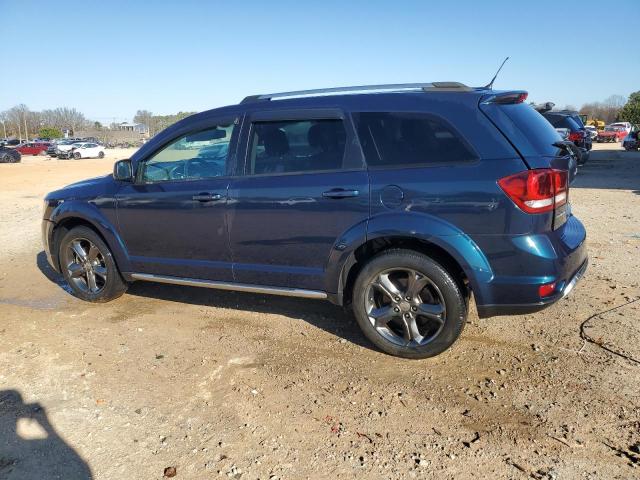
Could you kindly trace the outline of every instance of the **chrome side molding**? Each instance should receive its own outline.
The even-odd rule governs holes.
[[[147,281],[170,284],[200,287],[215,289],[245,292],[295,297],[319,299],[327,299],[327,293],[319,291],[281,287],[263,286],[248,284],[197,279],[166,276],[151,274],[134,273],[130,276],[136,280]]]

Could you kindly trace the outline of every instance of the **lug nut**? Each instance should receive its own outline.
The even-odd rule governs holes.
[[[410,296],[406,296],[406,300],[409,301],[411,301],[411,297]]]
[[[413,306],[411,307],[412,311],[417,311],[417,307],[415,306]]]
[[[395,312],[399,312],[401,310],[397,307],[395,307],[394,310]]]
[[[402,299],[399,297],[395,297],[395,301],[398,302]]]

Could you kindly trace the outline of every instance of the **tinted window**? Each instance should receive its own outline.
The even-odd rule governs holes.
[[[150,182],[184,180],[190,180],[222,176],[226,175],[226,171],[229,145],[233,128],[233,123],[228,125],[221,125],[207,130],[188,134],[181,137],[172,142],[143,163],[139,177],[142,182]]]
[[[344,125],[342,120],[306,120],[299,121],[257,122],[253,124],[252,133],[249,170],[249,174],[286,173],[340,169],[343,165],[346,137]]]
[[[579,130],[582,127],[578,124],[573,117],[562,115],[556,115],[548,114],[544,117],[556,128],[567,128],[573,131]]]
[[[422,165],[473,161],[477,156],[468,145],[453,128],[440,118],[428,114],[414,113],[360,113],[355,116],[360,141],[369,167],[401,165]]]

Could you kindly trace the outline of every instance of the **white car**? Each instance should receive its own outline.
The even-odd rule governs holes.
[[[584,127],[588,133],[593,141],[598,135],[598,131],[596,127],[591,125],[588,125]]]
[[[79,142],[72,145],[71,153],[73,158],[77,159],[84,158],[104,158],[105,155],[104,151],[104,147],[95,143],[85,142]]]

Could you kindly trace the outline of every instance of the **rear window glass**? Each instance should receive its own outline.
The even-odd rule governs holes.
[[[433,115],[421,113],[368,113],[354,114],[359,137],[367,162],[370,167],[441,164],[445,163],[468,162],[477,159],[477,155],[455,130],[441,118]]]
[[[582,128],[576,121],[573,117],[562,115],[545,115],[545,118],[556,128],[567,128],[573,131],[578,130]]]
[[[515,104],[492,104],[481,105],[482,110],[491,118],[518,150],[523,155],[557,155],[559,149],[553,145],[554,143],[563,140],[549,121],[529,105],[523,103]]]

